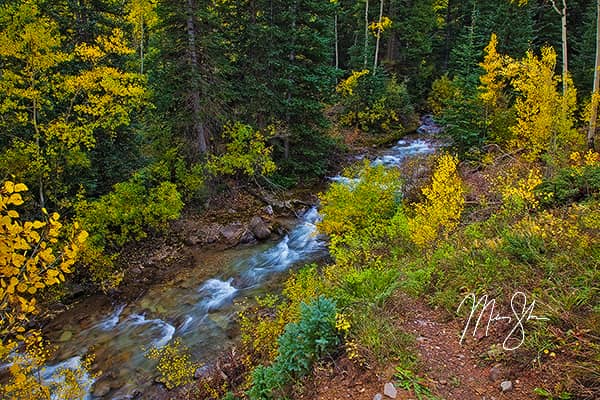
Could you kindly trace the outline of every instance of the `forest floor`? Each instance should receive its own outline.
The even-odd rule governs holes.
[[[413,335],[416,339],[412,351],[417,355],[417,375],[412,379],[395,379],[397,363],[386,363],[380,367],[367,368],[352,361],[345,355],[336,360],[315,368],[312,376],[308,378],[302,391],[296,398],[304,400],[341,399],[371,400],[384,393],[384,385],[388,382],[393,382],[398,391],[396,399],[459,399],[463,400],[524,399],[534,399],[533,390],[537,387],[551,387],[565,379],[567,364],[560,354],[554,357],[547,356],[542,364],[533,368],[523,361],[524,355],[515,353],[520,359],[504,359],[500,352],[494,354],[495,345],[501,348],[504,339],[511,328],[506,324],[490,328],[489,335],[485,337],[485,329],[480,329],[478,333],[461,344],[460,339],[464,326],[462,322],[455,319],[450,320],[446,313],[433,309],[420,300],[398,293],[389,301],[387,309],[389,317],[395,319],[397,330]],[[511,381],[512,390],[503,392],[501,386],[503,381]],[[383,399],[391,398],[383,395]],[[407,390],[401,387],[412,388]]]

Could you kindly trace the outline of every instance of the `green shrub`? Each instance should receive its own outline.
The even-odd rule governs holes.
[[[273,364],[267,367],[260,366],[252,373],[252,386],[247,394],[252,400],[281,398],[284,388],[293,381],[306,375],[314,362],[327,353],[333,350],[339,343],[339,338],[336,329],[336,306],[333,301],[322,296],[307,304],[301,303],[300,320],[296,323],[289,323],[286,327],[284,332],[279,339],[279,353]]]
[[[536,187],[535,192],[542,205],[549,206],[563,205],[572,202],[581,201],[586,198],[600,193],[600,166],[594,165],[590,165],[579,168],[562,168],[553,178],[543,179],[541,184]]]
[[[116,248],[121,246],[127,242],[141,239],[147,236],[147,231],[164,229],[169,221],[178,218],[183,207],[181,196],[177,190],[176,185],[170,182],[163,182],[155,187],[148,188],[134,177],[128,181],[116,184],[113,191],[95,201],[82,201],[79,206],[78,213],[82,226],[91,233],[91,242],[100,245],[106,245]]]
[[[150,231],[163,230],[168,226],[168,222],[178,218],[183,207],[183,202],[175,184],[170,182],[162,182],[154,186],[145,186],[142,174],[138,173],[128,181],[115,184],[113,191],[94,201],[84,200],[79,201],[76,208],[77,214],[76,220],[90,233],[90,237],[82,251],[80,262],[83,267],[82,273],[83,279],[87,279],[105,290],[118,285],[123,277],[121,273],[115,270],[113,261],[119,248],[128,242],[145,238]]]

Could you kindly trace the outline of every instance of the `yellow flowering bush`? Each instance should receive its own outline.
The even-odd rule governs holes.
[[[160,374],[158,380],[163,383],[169,390],[193,382],[195,372],[200,365],[199,363],[191,361],[189,351],[186,346],[182,343],[180,338],[176,338],[175,340],[161,348],[154,347],[149,350],[147,356],[150,359],[159,361],[156,368]]]
[[[423,202],[415,204],[415,215],[408,220],[408,227],[412,241],[420,247],[431,246],[442,232],[449,232],[458,225],[465,203],[462,181],[457,171],[458,159],[448,154],[444,154],[437,161],[430,185],[421,190],[425,198]]]
[[[498,177],[497,182],[499,191],[502,197],[503,207],[508,211],[517,211],[527,209],[534,209],[539,206],[539,201],[535,194],[534,189],[542,183],[542,178],[541,171],[536,167],[530,167],[526,176],[522,177],[518,177],[519,169],[515,167],[508,170],[505,174]],[[552,196],[549,192],[546,196]]]

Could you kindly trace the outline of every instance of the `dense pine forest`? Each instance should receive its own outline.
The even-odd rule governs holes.
[[[600,0],[267,0],[3,0],[0,5],[0,396],[7,399],[318,399],[323,398],[600,399],[600,144],[598,122],[600,91]]]

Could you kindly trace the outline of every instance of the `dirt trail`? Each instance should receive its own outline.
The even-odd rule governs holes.
[[[501,348],[503,339],[511,328],[506,324],[493,327],[486,338],[484,330],[467,340],[461,345],[459,341],[464,322],[457,319],[449,320],[446,314],[431,308],[421,301],[398,293],[392,300],[392,316],[396,320],[398,329],[411,334],[416,338],[414,349],[419,358],[419,366],[416,372],[422,378],[422,382],[437,398],[446,399],[475,400],[511,399],[520,400],[537,398],[533,391],[537,387],[552,388],[560,379],[560,359],[547,357],[540,367],[531,368],[525,366],[523,361],[527,356],[524,351],[510,352],[494,352],[494,348]],[[395,364],[391,364],[379,370],[367,370],[357,366],[344,356],[328,367],[318,368],[307,384],[303,394],[296,397],[303,400],[340,399],[372,400],[377,393],[383,394],[385,382],[394,382]],[[413,392],[400,389],[396,383],[398,391],[396,399],[418,399]],[[513,387],[510,391],[502,392],[501,385],[502,381],[511,381]]]

